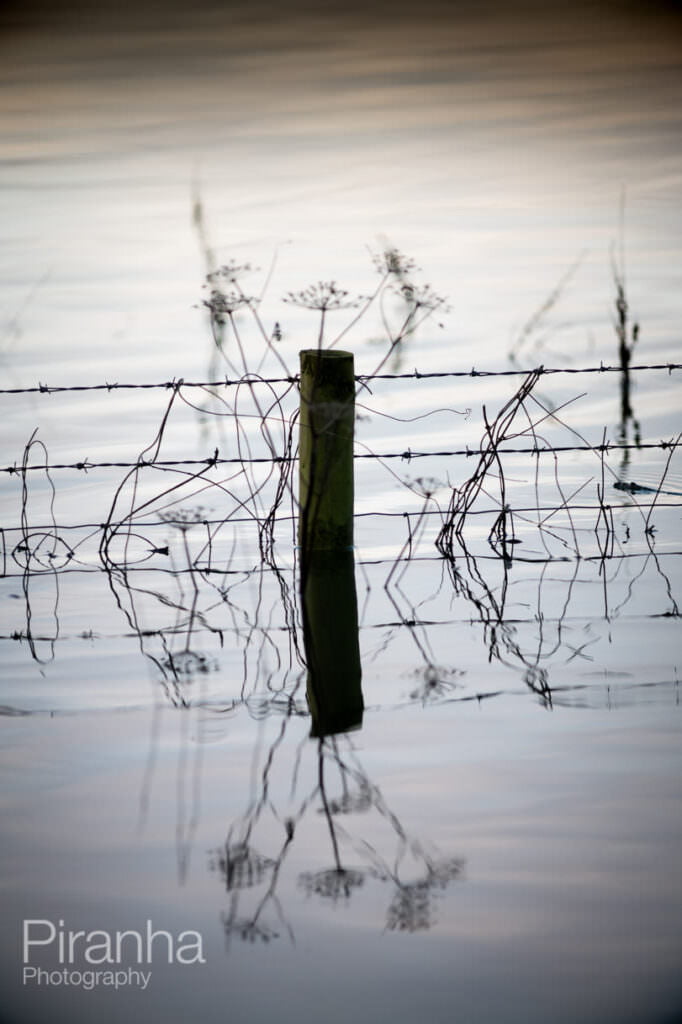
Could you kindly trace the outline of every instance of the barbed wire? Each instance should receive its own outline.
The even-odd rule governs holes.
[[[353,513],[353,520],[380,518],[397,519],[443,517],[443,510],[438,508],[430,509],[417,508],[401,511],[373,510]],[[55,522],[50,524],[32,523],[31,530],[40,533],[85,530],[99,531],[105,526],[102,522],[66,523]],[[196,521],[195,526],[222,526],[228,521],[230,525],[253,524],[253,517],[247,516],[215,517],[207,516]],[[557,504],[534,504],[525,506],[507,506],[507,512],[512,515],[518,515],[548,512],[557,512]],[[135,520],[135,530],[151,528],[172,528],[176,523],[171,517],[155,519]],[[642,511],[654,506],[658,508],[678,508],[682,506],[682,501],[642,500],[641,494],[636,491],[638,508]],[[594,503],[571,503],[561,506],[562,510],[573,512],[593,511],[599,506]],[[482,517],[499,514],[500,506],[491,506],[472,510],[468,514]],[[629,511],[634,507],[632,502],[609,503],[608,507],[612,512]],[[4,535],[22,531],[22,526],[5,525],[0,528],[0,542]],[[277,516],[280,524],[298,522],[298,514],[284,515]]]
[[[200,575],[208,580],[212,577],[249,577],[261,571],[261,564],[239,567],[213,566],[194,563],[187,567],[151,565],[145,560],[137,564],[125,563],[126,576],[143,576],[153,578],[172,577],[178,579]],[[625,563],[645,560],[651,556],[651,550],[640,549],[628,552],[583,554],[578,558],[569,554],[557,555],[534,555],[515,552],[514,564],[536,567],[583,564]],[[403,564],[442,564],[445,558],[440,554],[401,554],[372,557],[357,554],[354,560],[355,566],[395,566]],[[62,567],[48,566],[30,569],[31,577],[68,576],[109,576],[109,570],[101,565],[75,564],[70,562]],[[477,562],[499,562],[499,555],[478,552],[476,556]],[[25,578],[25,570],[21,572],[0,572],[0,578],[6,580]],[[294,565],[278,564],[279,575],[292,574],[296,571]],[[682,557],[682,550],[671,549],[660,553],[667,559]],[[653,618],[668,618],[670,613],[658,613],[647,616]],[[148,554],[166,556],[166,552],[155,551]],[[151,630],[150,635],[158,631]]]
[[[136,390],[178,390],[182,388],[214,388],[247,385],[298,384],[300,377],[296,375],[268,378],[249,375],[232,379],[226,377],[219,379],[203,381],[187,381],[182,378],[159,382],[140,383],[128,382],[107,382],[90,385],[70,385],[54,386],[41,383],[37,385],[23,388],[0,388],[0,395],[51,394],[74,392]],[[450,378],[482,378],[527,376],[530,372],[542,375],[623,373],[623,368],[620,364],[612,365],[601,362],[599,366],[579,367],[538,367],[529,369],[479,370],[473,367],[469,370],[421,372],[415,368],[412,372],[393,374],[359,374],[355,376],[356,382],[363,385],[380,380],[412,380]],[[673,370],[682,369],[682,363],[665,363],[630,365],[628,372],[649,371],[665,371],[672,375]]]
[[[203,459],[115,461],[93,462],[87,459],[73,463],[43,463],[19,466],[15,463],[0,470],[10,475],[22,475],[26,472],[37,471],[72,470],[87,472],[94,469],[122,468],[127,469],[157,468],[162,470],[180,467],[215,467],[234,464],[286,464],[298,462],[298,455],[277,456],[220,458],[216,455]],[[622,443],[607,442],[591,444],[554,446],[548,445],[537,445],[527,448],[500,448],[497,455],[534,455],[575,452],[590,452],[605,453],[633,450],[674,450],[682,446],[682,442],[671,439],[667,441]],[[354,460],[401,460],[409,463],[413,459],[436,457],[470,457],[483,455],[485,450],[467,447],[462,449],[427,451],[414,451],[409,447],[401,452],[381,453],[354,453]]]
[[[358,629],[364,631],[404,628],[415,628],[472,625],[478,625],[481,621],[471,616],[462,616],[444,619],[433,619],[425,618],[388,620],[359,624]],[[71,634],[62,633],[58,639],[62,643],[77,640],[132,639],[140,635],[133,631],[105,633],[97,630],[84,630]],[[567,625],[593,622],[593,615],[543,616],[544,624],[562,624]],[[676,618],[672,613],[642,613],[636,612],[621,616],[620,622]],[[529,616],[508,616],[497,621],[499,626],[537,625],[537,617]],[[172,626],[145,630],[145,637],[183,635],[186,631],[186,627]],[[259,630],[263,635],[286,633],[289,627],[283,623],[278,625],[266,624],[259,626]],[[28,635],[19,629],[10,633],[0,634],[0,641],[23,642],[28,639]],[[198,625],[193,632],[197,634],[210,634],[216,631]],[[52,638],[33,634],[32,640],[43,641]]]

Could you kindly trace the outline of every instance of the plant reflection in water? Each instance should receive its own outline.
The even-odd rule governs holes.
[[[229,947],[230,938],[269,941],[285,932],[293,943],[296,937],[277,893],[279,878],[303,820],[317,804],[317,814],[325,819],[331,849],[332,865],[315,871],[302,871],[296,876],[299,889],[307,896],[336,904],[349,902],[357,892],[371,882],[390,885],[392,891],[386,911],[385,927],[390,930],[426,930],[435,923],[437,898],[453,880],[462,878],[464,863],[459,857],[441,857],[409,833],[360,764],[349,736],[330,736],[313,740],[317,758],[317,778],[315,786],[301,799],[297,810],[292,817],[282,817],[268,795],[272,772],[282,773],[283,765],[277,754],[286,727],[285,723],[267,758],[261,781],[261,795],[241,820],[232,824],[224,845],[212,854],[211,867],[220,874],[231,903],[221,917]],[[266,809],[279,820],[283,833],[281,844],[274,857],[262,855],[252,843],[261,816]],[[377,815],[390,827],[381,848],[363,837],[361,827],[345,828],[338,820],[341,816]],[[330,796],[330,769],[341,786],[340,796]],[[296,789],[297,762],[293,768],[292,793]],[[247,900],[247,890],[259,890],[256,899]],[[352,850],[353,862],[349,863],[341,850]]]
[[[357,620],[357,603],[352,552],[307,552],[302,588],[305,657],[308,675],[308,701],[312,718],[311,740],[315,741],[317,756],[316,786],[304,795],[292,817],[278,811],[270,790],[274,775],[281,786],[285,745],[283,741],[290,717],[284,719],[279,733],[269,751],[261,777],[261,794],[241,820],[230,827],[224,846],[213,855],[212,866],[219,871],[232,900],[222,919],[228,942],[235,935],[243,939],[268,941],[280,934],[267,918],[268,911],[293,942],[294,935],[277,894],[278,879],[303,819],[319,799],[318,813],[324,817],[331,847],[332,865],[323,869],[298,873],[298,886],[306,895],[334,903],[348,902],[368,879],[393,885],[393,894],[387,911],[386,928],[412,931],[429,928],[434,918],[435,895],[462,873],[461,859],[443,858],[428,852],[418,839],[411,837],[360,764],[347,731],[360,728],[363,706]],[[340,823],[338,818],[374,814],[388,823],[391,855]],[[253,835],[265,809],[274,815],[285,835],[275,857],[263,856],[252,844]],[[294,798],[302,760],[311,745],[299,746],[293,767],[289,798]],[[242,891],[256,887],[262,890],[254,908],[248,913],[241,911]],[[361,863],[347,864],[341,848],[350,848]],[[340,784],[340,795],[330,794],[330,769]],[[418,878],[408,882],[402,874],[409,865]]]

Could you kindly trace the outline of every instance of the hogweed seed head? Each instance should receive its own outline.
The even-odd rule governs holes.
[[[218,318],[231,315],[241,308],[246,307],[252,307],[258,303],[258,299],[247,295],[238,290],[222,291],[215,288],[211,291],[209,298],[203,301],[203,305],[209,309],[214,317]]]
[[[287,303],[310,309],[324,312],[334,310],[357,308],[364,301],[362,296],[352,297],[349,292],[338,287],[335,281],[320,281],[298,292],[288,292],[282,301]]]
[[[239,264],[235,260],[231,260],[207,275],[207,281],[211,283],[221,281],[235,285],[241,277],[255,270],[252,264],[248,263]]]
[[[401,280],[403,280],[411,273],[418,269],[414,260],[406,256],[396,248],[392,247],[388,247],[379,253],[372,254],[372,260],[377,272],[383,276],[387,276],[391,275]]]
[[[423,310],[432,312],[445,306],[446,299],[434,292],[431,286],[427,284],[418,286],[410,283],[404,283],[399,288],[395,289],[404,301],[413,307],[414,311]]]

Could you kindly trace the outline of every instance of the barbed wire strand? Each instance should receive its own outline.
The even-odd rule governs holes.
[[[548,513],[568,509],[572,511],[594,511],[599,509],[599,503],[571,503],[559,507],[551,504],[520,506],[507,506],[508,514],[518,515],[535,512]],[[401,511],[373,510],[353,513],[354,520],[373,518],[405,518],[421,516],[436,517],[443,515],[443,510],[439,509],[414,509]],[[95,531],[102,529],[104,524],[92,522],[78,523],[32,524],[32,530],[36,532],[45,532],[55,529],[61,531],[89,529]],[[169,528],[176,524],[171,517],[135,521],[136,529],[149,528]],[[648,501],[637,500],[637,506],[644,510],[654,505],[658,508],[679,508],[682,503],[678,501]],[[225,518],[208,516],[197,521],[196,526],[210,526],[221,525],[225,522]],[[491,506],[483,509],[472,509],[469,514],[473,516],[489,516],[500,512],[499,506]],[[633,502],[625,502],[616,504],[609,502],[607,507],[613,511],[627,511],[633,508]],[[253,516],[235,516],[228,519],[231,525],[253,523]],[[278,523],[298,522],[298,514],[278,516]],[[0,530],[0,534],[7,534],[21,531],[21,527],[5,525]],[[632,492],[639,495],[639,491]]]
[[[20,467],[15,464],[1,468],[0,471],[11,475],[32,471],[75,470],[87,472],[93,469],[105,469],[112,468],[135,469],[149,468],[166,469],[183,466],[201,466],[214,467],[231,464],[273,464],[298,462],[298,455],[277,456],[221,458],[214,455],[206,459],[117,461],[97,462],[86,460],[73,463],[43,463]],[[672,440],[666,441],[662,440],[657,442],[646,442],[620,443],[606,442],[592,445],[536,446],[525,448],[502,448],[497,451],[497,455],[534,455],[575,452],[601,452],[606,453],[633,450],[673,450],[681,446],[682,442]],[[427,451],[414,451],[409,448],[401,452],[387,453],[355,453],[354,460],[390,460],[399,459],[408,463],[414,459],[437,457],[470,457],[482,455],[484,450],[466,447],[464,449]]]
[[[209,381],[186,381],[181,378],[160,382],[139,383],[129,382],[107,382],[91,385],[73,385],[53,386],[39,382],[35,387],[0,389],[0,395],[53,394],[68,392],[170,389],[191,388],[212,388],[237,386],[245,383],[270,385],[284,383],[292,385],[299,382],[299,375],[280,377],[246,379],[242,377],[231,379],[227,377]],[[623,373],[623,366],[600,363],[600,366],[578,367],[538,367],[530,369],[482,370],[440,371],[422,372],[416,369],[411,372],[396,374],[359,374],[355,376],[356,382],[363,385],[378,380],[413,380],[447,378],[482,378],[527,376],[530,372],[542,375]],[[682,363],[664,363],[630,365],[627,372],[649,371],[665,371],[671,374],[673,370],[682,369]]]

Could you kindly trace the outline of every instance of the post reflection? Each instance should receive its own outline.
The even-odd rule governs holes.
[[[361,728],[364,706],[361,684],[361,667],[358,632],[358,618],[353,551],[307,551],[301,587],[304,647],[307,670],[307,697],[312,719],[311,737],[320,738]]]
[[[244,816],[232,822],[223,845],[213,852],[211,867],[220,874],[230,905],[220,914],[228,949],[233,937],[250,942],[269,942],[285,933],[294,944],[294,930],[279,891],[293,886],[306,897],[332,904],[348,904],[358,892],[371,884],[389,885],[391,892],[385,919],[386,930],[427,931],[437,919],[437,901],[452,880],[463,878],[464,861],[458,857],[442,856],[406,829],[358,760],[351,737],[340,735],[361,728],[364,709],[353,551],[304,549],[301,567],[301,600],[308,703],[312,721],[309,736],[293,744],[293,762],[287,760],[287,733],[299,717],[289,712],[263,758],[260,794],[253,798]],[[320,851],[328,850],[311,870],[292,870],[286,863],[306,818],[306,830],[316,832]],[[367,830],[372,835],[379,819],[389,827],[382,845],[367,840],[357,818],[374,817]],[[273,793],[289,789],[287,802],[278,806]],[[312,788],[301,793],[299,780],[307,777]],[[291,774],[291,786],[282,788],[282,779]],[[255,846],[267,841],[268,854]],[[348,816],[355,826],[340,824]]]

